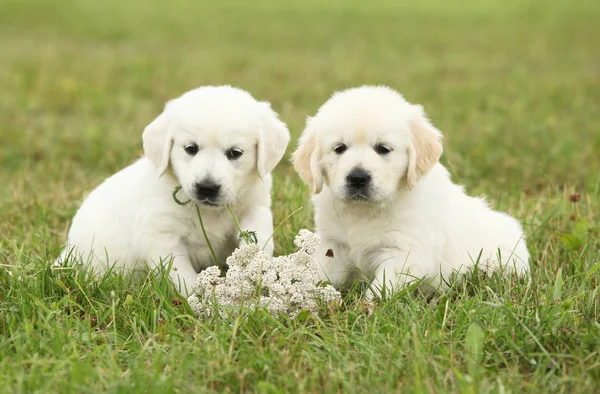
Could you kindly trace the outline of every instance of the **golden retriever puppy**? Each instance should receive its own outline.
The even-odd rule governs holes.
[[[465,272],[477,264],[487,271],[503,269],[523,274],[529,271],[529,256],[522,228],[514,218],[490,209],[482,199],[467,196],[461,186],[452,183],[449,173],[438,161],[442,153],[441,134],[428,120],[421,106],[408,103],[400,94],[387,87],[364,86],[335,93],[307,123],[294,156],[294,165],[301,178],[312,187],[316,229],[323,242],[317,253],[321,275],[318,279],[330,281],[334,286],[341,286],[359,272],[371,282],[369,296],[378,295],[381,290],[396,291],[411,281],[423,279],[432,286],[438,287],[455,272]]]
[[[191,291],[198,273],[204,268],[215,263],[199,224],[196,207],[200,210],[208,238],[214,250],[219,264],[224,264],[226,259],[238,245],[239,232],[227,206],[231,206],[239,219],[243,230],[255,231],[260,245],[266,244],[266,251],[272,253],[271,177],[270,173],[284,155],[290,136],[286,126],[266,102],[258,102],[248,92],[228,86],[207,86],[190,91],[167,103],[163,112],[143,132],[144,157],[107,179],[87,197],[73,219],[65,250],[57,262],[61,264],[67,258],[91,265],[95,272],[102,272],[110,268],[132,270],[157,267],[172,260],[170,277],[183,295]],[[179,200],[191,200],[185,207],[174,202],[172,195],[177,185],[183,186],[178,195]]]

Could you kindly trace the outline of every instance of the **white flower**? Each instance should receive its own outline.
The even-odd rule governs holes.
[[[221,316],[240,313],[244,309],[264,308],[274,315],[285,314],[293,318],[303,310],[317,312],[319,300],[326,303],[341,303],[341,294],[331,286],[319,287],[314,286],[318,266],[313,255],[320,242],[320,237],[303,228],[296,237],[294,242],[299,249],[290,255],[273,258],[262,251],[256,244],[244,245],[235,250],[226,262],[229,267],[226,276],[222,278],[220,269],[214,265],[199,273],[196,283],[195,294],[187,299],[195,315],[210,315],[215,311]]]
[[[205,308],[197,295],[192,295],[188,297],[188,302],[193,312],[197,315],[201,315],[205,312]]]
[[[201,272],[197,277],[196,282],[196,286],[200,288],[206,289],[211,288],[223,282],[223,278],[221,276],[221,272],[218,266],[211,266]]]
[[[316,249],[320,243],[320,237],[316,234],[313,233],[306,229],[301,229],[298,234],[295,238],[294,243],[296,246],[305,251],[309,254],[314,254]]]

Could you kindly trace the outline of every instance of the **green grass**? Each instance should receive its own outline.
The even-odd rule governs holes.
[[[3,392],[513,392],[597,392],[600,388],[600,231],[597,218],[600,213],[600,53],[598,49],[600,3],[591,1],[343,2],[262,2],[212,3],[185,1],[39,1],[5,0],[0,3],[0,382]],[[344,307],[317,318],[275,319],[258,312],[242,319],[196,321],[160,273],[137,285],[113,276],[92,283],[73,270],[51,270],[48,266],[65,241],[69,221],[86,192],[141,154],[141,130],[157,115],[165,101],[199,85],[227,83],[245,88],[258,98],[270,101],[297,138],[305,120],[337,89],[364,84],[388,84],[425,107],[434,123],[445,133],[444,163],[472,195],[486,194],[492,205],[517,217],[525,226],[532,258],[532,282],[477,275],[430,300],[406,291],[378,304],[369,312],[355,292],[346,296]],[[305,206],[275,235],[279,253],[290,252],[294,234],[302,227],[312,228],[309,194],[286,161],[276,170],[274,215],[277,223],[300,206]]]

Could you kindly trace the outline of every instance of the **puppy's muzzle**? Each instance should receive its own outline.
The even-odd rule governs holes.
[[[348,199],[355,200],[368,200],[370,197],[370,190],[372,182],[371,174],[363,169],[359,168],[354,168],[346,177],[346,194]]]
[[[194,185],[196,197],[196,199],[203,203],[210,205],[216,205],[220,195],[221,185],[218,184],[211,180],[205,180]]]

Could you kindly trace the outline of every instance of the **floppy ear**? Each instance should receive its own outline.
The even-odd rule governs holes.
[[[168,118],[166,114],[166,110],[169,104],[168,102],[163,112],[152,122],[145,128],[142,136],[143,142],[144,155],[149,158],[151,162],[155,165],[159,177],[165,172],[169,165],[170,153],[173,141],[169,129]]]
[[[310,117],[307,122],[307,126],[302,135],[299,141],[298,147],[293,156],[294,168],[302,180],[307,184],[312,186],[314,195],[322,192],[323,182],[322,172],[319,166],[319,160],[320,152],[316,143],[316,129],[310,125]]]
[[[414,104],[413,109],[414,110],[410,124],[411,138],[411,143],[409,146],[409,160],[407,172],[407,182],[410,189],[413,189],[418,180],[432,169],[434,165],[438,162],[443,150],[441,142],[442,135],[440,131],[433,126],[427,118],[422,106]]]
[[[261,117],[262,123],[260,131],[260,135],[257,148],[257,168],[260,176],[263,177],[273,170],[280,161],[285,153],[290,139],[290,135],[285,123],[279,120],[278,116],[271,108],[269,103],[263,102],[259,102],[262,113]]]

